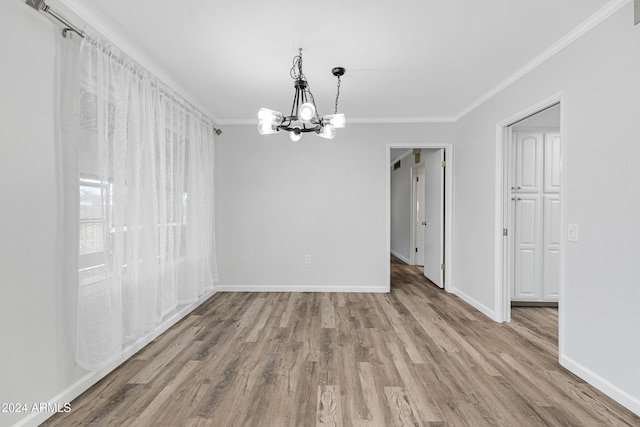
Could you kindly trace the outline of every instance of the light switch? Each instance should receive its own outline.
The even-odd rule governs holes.
[[[578,225],[576,224],[568,224],[568,240],[571,241],[576,242],[579,240],[578,235]]]

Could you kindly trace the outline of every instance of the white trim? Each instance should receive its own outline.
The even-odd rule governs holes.
[[[457,121],[456,117],[368,117],[354,117],[356,118],[347,117],[347,122],[346,127],[350,124],[401,124],[424,123],[451,123]],[[257,115],[256,118],[226,119],[223,118],[215,121],[219,125],[257,125]]]
[[[506,285],[505,259],[505,238],[503,234],[503,229],[508,227],[507,220],[504,216],[504,205],[505,201],[504,188],[506,178],[504,175],[504,168],[505,162],[504,157],[506,153],[505,147],[507,134],[506,130],[511,122],[506,125],[500,124],[496,125],[496,150],[495,191],[496,197],[494,227],[495,231],[494,252],[495,256],[494,275],[496,281],[494,295],[495,320],[499,322],[506,322],[510,321],[510,311],[505,302],[508,297],[509,290]]]
[[[495,321],[500,322],[496,317],[496,313],[488,307],[458,289],[453,289],[452,292],[454,294],[470,305],[484,314]]]
[[[565,229],[565,224],[567,224],[566,213],[566,192],[564,164],[565,160],[564,156],[567,137],[565,122],[565,113],[568,103],[562,92],[558,97],[560,101],[560,129],[559,129],[561,141],[560,146],[560,167],[559,171],[560,177],[560,189],[559,193],[560,201],[561,236],[559,240],[560,260],[560,276],[558,302],[559,323],[558,328],[558,345],[559,357],[562,358],[564,353],[566,332],[565,334],[566,316],[566,309],[565,286],[566,281],[565,279],[566,271],[565,267],[566,263],[566,253],[564,236],[566,236]]]
[[[124,350],[122,355],[118,360],[98,371],[89,372],[48,401],[48,405],[55,406],[57,403],[60,408],[65,404],[70,402],[84,392],[94,385],[135,354],[169,329],[218,292],[215,290],[206,293],[200,297],[197,301],[189,305],[179,308],[169,317],[162,322],[156,329],[129,346]],[[16,423],[13,427],[28,427],[32,426],[36,427],[55,414],[50,412],[33,412]]]
[[[424,161],[409,166],[410,172],[409,180],[410,184],[410,214],[410,227],[411,231],[409,252],[410,256],[410,260],[409,264],[413,266],[418,265],[416,254],[417,242],[416,236],[417,232],[416,228],[417,218],[416,206],[417,202],[415,180],[418,175],[417,172],[420,168],[425,166]],[[424,241],[423,243],[423,251],[424,249]]]
[[[451,123],[456,121],[455,117],[447,116],[449,117],[365,117],[347,118],[347,123],[362,124],[400,124],[423,123]]]
[[[398,252],[392,249],[390,251],[392,255],[396,256],[398,258],[407,264],[411,265],[411,261],[402,255]]]
[[[256,112],[256,117],[254,118],[232,119],[220,119],[217,123],[220,125],[232,126],[247,125],[255,125],[257,128],[258,121],[257,114],[257,110]]]
[[[385,153],[386,161],[385,166],[387,177],[385,181],[386,209],[385,236],[385,244],[384,253],[387,254],[391,249],[391,176],[392,172],[391,159],[391,149],[388,145]],[[391,265],[390,260],[388,256],[385,262],[386,292],[390,292],[391,272]]]
[[[453,176],[454,156],[452,143],[391,143],[387,144],[386,157],[386,168],[387,173],[386,186],[386,201],[387,207],[386,230],[386,241],[385,254],[390,251],[391,243],[390,231],[391,215],[391,201],[390,186],[391,178],[390,155],[392,148],[405,148],[410,149],[414,148],[427,149],[444,149],[446,157],[447,166],[445,170],[445,263],[447,267],[444,274],[444,290],[451,293],[455,288],[454,277],[454,266],[452,246],[454,225],[453,224]],[[387,267],[387,287],[390,291],[390,264]]]
[[[342,292],[357,293],[386,293],[390,291],[386,286],[382,285],[298,285],[294,286],[278,285],[220,285],[216,286],[216,291],[219,292],[300,292],[308,293],[319,292],[325,292],[338,293]]]
[[[620,404],[636,414],[640,414],[640,399],[629,394],[601,376],[590,370],[581,364],[570,358],[565,355],[560,355],[560,364],[567,369]]]

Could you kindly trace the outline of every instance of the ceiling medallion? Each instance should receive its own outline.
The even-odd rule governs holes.
[[[333,139],[336,133],[336,128],[344,128],[346,123],[344,114],[338,114],[338,102],[340,91],[341,78],[345,73],[345,69],[341,67],[332,68],[332,73],[338,80],[334,114],[327,115],[320,117],[316,107],[315,101],[302,70],[302,49],[299,49],[299,54],[293,58],[293,63],[290,74],[294,81],[295,93],[290,115],[286,116],[279,112],[265,108],[261,108],[258,113],[258,133],[263,134],[273,134],[282,130],[290,132],[290,139],[294,142],[298,142],[304,133],[314,132],[322,138]]]

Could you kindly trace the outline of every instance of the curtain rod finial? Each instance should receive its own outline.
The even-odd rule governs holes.
[[[26,0],[26,4],[39,11],[42,10],[44,10],[46,6],[45,1],[46,0]]]

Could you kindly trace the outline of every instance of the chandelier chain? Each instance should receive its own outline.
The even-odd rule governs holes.
[[[293,58],[293,62],[292,67],[290,71],[290,75],[292,79],[297,80],[305,80],[306,82],[306,78],[304,75],[302,71],[302,49],[299,49],[299,54]]]
[[[337,76],[338,81],[337,86],[337,90],[335,104],[334,114],[338,114],[338,103],[340,92],[341,77],[339,76]]]

